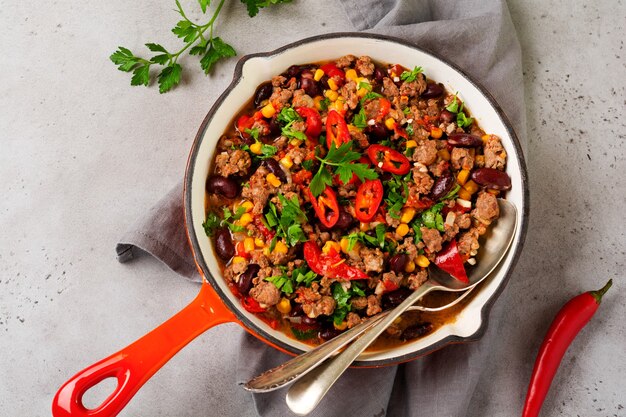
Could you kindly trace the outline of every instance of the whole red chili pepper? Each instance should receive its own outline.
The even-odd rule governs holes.
[[[522,417],[534,417],[538,416],[547,393],[561,361],[568,347],[581,329],[587,324],[598,308],[602,298],[613,283],[610,279],[603,288],[597,291],[586,292],[575,297],[565,304],[557,314],[550,327],[543,341],[536,359],[529,386],[523,411]]]

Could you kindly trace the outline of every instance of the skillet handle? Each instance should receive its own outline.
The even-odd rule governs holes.
[[[76,374],[59,389],[52,403],[52,413],[54,417],[109,417],[117,415],[146,381],[180,350],[199,335],[213,326],[227,322],[239,322],[234,314],[226,307],[210,285],[204,282],[198,296],[185,308],[155,329],[125,348]],[[107,397],[101,405],[94,409],[87,409],[83,404],[82,399],[85,392],[105,379],[110,377],[117,378],[117,386],[112,394]]]

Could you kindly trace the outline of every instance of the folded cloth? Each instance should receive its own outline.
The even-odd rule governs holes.
[[[526,137],[520,46],[504,0],[485,1],[471,0],[340,0],[341,5],[355,29],[398,37],[438,53],[457,65],[483,85],[497,100],[511,121],[523,145]],[[319,416],[467,416],[469,404],[481,371],[486,362],[490,348],[494,341],[499,313],[504,303],[499,301],[494,308],[489,329],[479,342],[450,346],[427,356],[402,365],[375,369],[350,369],[340,379],[312,415]],[[182,184],[179,184],[129,230],[117,246],[118,259],[123,263],[144,250],[161,260],[176,272],[194,281],[200,282],[184,232],[182,200]],[[256,375],[287,360],[288,356],[276,351],[242,331],[237,381],[241,384]],[[292,415],[284,401],[285,390],[253,395],[256,411],[263,416],[279,416]]]

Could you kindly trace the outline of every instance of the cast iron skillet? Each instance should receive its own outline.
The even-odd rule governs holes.
[[[292,65],[334,59],[346,54],[367,55],[382,62],[397,63],[410,67],[420,65],[429,77],[445,84],[450,91],[458,91],[483,129],[500,136],[508,154],[507,171],[512,179],[513,189],[506,195],[518,208],[520,226],[511,249],[502,264],[452,325],[446,324],[425,338],[388,350],[363,355],[355,366],[381,366],[397,364],[420,357],[451,343],[467,342],[479,339],[485,331],[489,310],[506,284],[521,251],[526,232],[528,213],[528,196],[526,167],[519,142],[506,116],[489,93],[459,68],[433,53],[392,37],[359,33],[336,33],[305,39],[282,47],[272,52],[243,56],[236,66],[233,81],[212,107],[200,127],[191,149],[185,177],[184,202],[186,230],[198,269],[203,279],[199,294],[188,306],[158,327],[127,347],[79,372],[61,387],[53,400],[52,409],[53,416],[113,416],[118,414],[142,385],[176,353],[201,333],[219,324],[233,321],[270,346],[290,354],[298,354],[309,347],[273,329],[257,317],[243,309],[222,278],[210,241],[203,231],[205,184],[214,150],[218,140],[232,118],[253,94],[256,86]],[[112,394],[94,409],[86,409],[81,399],[87,390],[109,377],[115,378],[118,384]]]

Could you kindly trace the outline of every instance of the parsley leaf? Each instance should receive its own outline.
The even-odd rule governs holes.
[[[441,213],[441,210],[445,204],[442,202],[433,206],[428,210],[423,212],[421,216],[421,221],[424,226],[431,229],[436,229],[442,232],[445,232],[443,217]]]
[[[310,185],[311,192],[316,197],[322,193],[327,185],[332,185],[333,177],[326,167],[335,167],[334,174],[339,175],[339,179],[346,184],[355,174],[362,182],[368,179],[375,179],[379,177],[374,169],[370,168],[367,164],[359,163],[352,163],[361,157],[361,153],[352,150],[352,141],[343,144],[338,148],[332,143],[329,151],[325,158],[316,157],[321,163],[318,171],[313,178]]]
[[[457,100],[457,96],[455,93],[455,95],[452,102],[448,104],[445,108],[449,111],[453,113],[458,113],[459,111],[459,101]]]
[[[291,273],[291,275],[285,274],[264,278],[265,280],[272,283],[280,290],[286,294],[291,294],[298,285],[304,285],[308,287],[310,286],[312,282],[318,279],[318,275],[312,271],[305,265],[294,269]]]
[[[372,100],[377,98],[381,98],[383,97],[381,94],[373,92],[369,91],[371,92],[366,93],[364,97],[360,100],[360,105],[363,106],[363,104],[369,100]]]
[[[369,82],[365,81],[361,81],[358,85],[357,90],[364,89],[371,92],[372,90],[372,86]]]
[[[351,298],[354,296],[366,296],[363,290],[357,282],[352,281],[349,289],[345,290],[340,282],[333,283],[332,288],[332,295],[336,302],[336,306],[333,315],[333,321],[336,325],[340,325],[345,318],[348,312],[350,312],[352,307],[351,302]]]
[[[279,113],[277,117],[277,121],[286,124],[293,123],[291,122],[303,120],[302,119],[298,113],[293,108],[289,107],[283,107],[280,113]]]
[[[420,67],[415,66],[413,70],[409,71],[405,71],[400,75],[400,79],[406,82],[410,82],[415,81],[419,73],[422,73],[423,69]]]
[[[464,128],[468,127],[473,123],[474,119],[470,117],[468,118],[464,112],[460,111],[457,115],[457,124],[459,127]]]
[[[390,216],[395,219],[399,219],[401,210],[408,198],[409,192],[407,184],[411,181],[411,174],[408,174],[403,177],[395,174],[390,180],[385,182],[386,193],[385,202],[387,205],[387,210]]]
[[[242,226],[234,224],[234,221],[239,220],[246,211],[245,207],[240,206],[234,214],[226,207],[223,208],[222,219],[215,212],[209,212],[203,225],[205,232],[209,237],[213,235],[218,228],[226,226],[234,233],[241,232],[245,232],[246,228]]]
[[[264,8],[274,4],[286,3],[290,3],[292,0],[241,0],[242,3],[246,5],[249,16],[252,17],[256,16],[261,8]]]
[[[276,229],[276,237],[283,237],[289,246],[294,246],[300,242],[304,242],[308,240],[302,229],[301,224],[308,222],[305,213],[301,210],[297,195],[295,195],[288,199],[282,194],[277,194],[283,209],[279,212],[275,204],[271,202],[268,203],[268,211],[265,216],[269,228]]]
[[[258,141],[259,135],[259,129],[257,128],[253,128],[255,129],[245,129],[244,132],[248,134],[256,141]]]
[[[363,107],[361,107],[360,111],[354,117],[352,123],[355,127],[362,129],[366,128],[367,126],[367,117],[365,111]]]
[[[324,99],[319,102],[320,110],[325,111],[327,110],[331,102],[330,101],[326,96]]]

